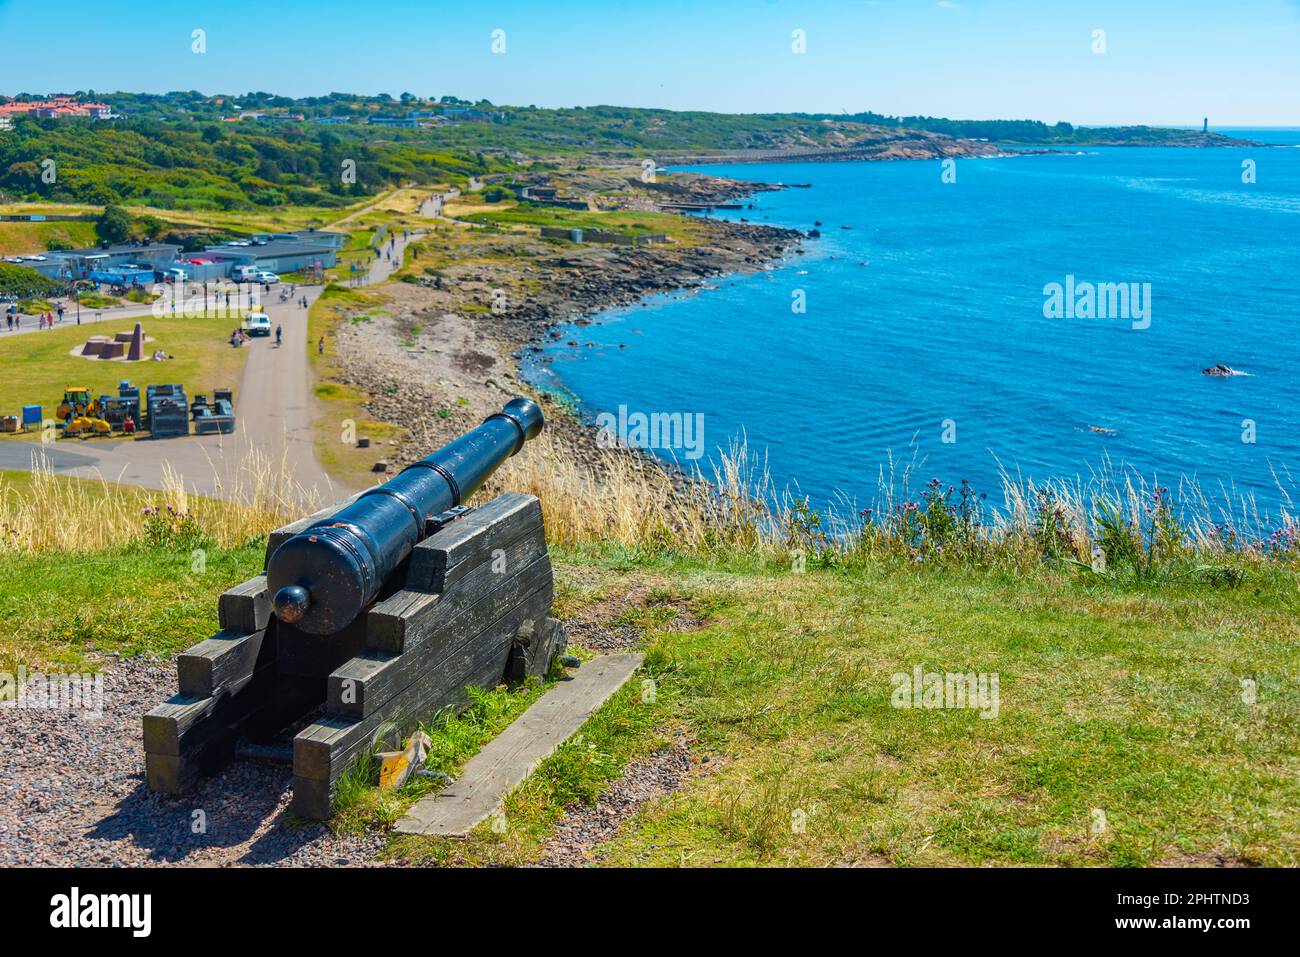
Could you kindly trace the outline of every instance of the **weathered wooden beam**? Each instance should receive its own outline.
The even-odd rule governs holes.
[[[468,762],[455,783],[443,791],[421,798],[395,825],[399,833],[447,836],[465,836],[499,806],[504,798],[565,740],[581,728],[588,718],[631,677],[642,662],[642,654],[628,653],[600,657],[585,663],[570,679],[554,686]]]
[[[526,621],[514,638],[505,676],[508,683],[517,684],[524,681],[530,676],[545,677],[556,654],[562,651],[568,643],[563,624],[556,619],[549,617],[539,622]]]
[[[445,657],[448,652],[481,634],[516,605],[541,589],[553,590],[553,573],[549,558],[543,555],[487,592],[471,592],[482,595],[429,633],[424,640],[410,645],[400,654],[372,649],[339,666],[327,679],[326,713],[355,719],[365,717],[384,706],[386,702],[435,662]],[[461,603],[441,606],[450,609]]]
[[[513,637],[524,620],[545,618],[551,606],[552,588],[548,586],[527,597],[480,634],[469,636],[457,647],[448,649],[444,655],[430,661],[420,674],[407,676],[411,683],[387,701],[382,709],[357,721],[327,715],[302,730],[294,739],[294,772],[296,776],[334,781],[366,747],[382,742],[393,742],[421,719],[464,703],[466,686],[493,687],[501,682]]]
[[[259,575],[222,593],[218,598],[218,619],[220,629],[224,631],[250,633],[265,630],[271,617],[272,605],[265,574]]]
[[[172,795],[179,795],[192,788],[204,771],[201,761],[176,755],[163,755],[145,752],[145,774],[147,787],[151,792]]]
[[[386,738],[378,738],[372,741],[363,734],[355,745],[340,750],[330,763],[334,770],[325,777],[310,777],[299,774],[297,738],[295,740],[295,765],[291,810],[297,814],[319,820],[326,820],[331,816],[333,791],[339,776],[354,763],[367,746],[393,744],[417,723],[419,717],[404,717],[387,726],[392,729]],[[416,711],[416,715],[458,710],[469,704],[470,698],[467,691],[469,687],[492,687],[499,682],[505,652],[493,658],[486,659],[475,674],[462,675],[458,681],[448,680],[440,692],[443,705],[438,709]],[[341,719],[325,717],[303,732],[329,728],[342,729],[335,734],[346,733],[347,724]]]
[[[412,551],[404,590],[438,592],[445,591],[478,563],[490,559],[492,550],[519,539],[527,530],[543,525],[540,502],[533,496],[516,493],[504,493],[416,545]]]
[[[238,692],[259,667],[266,667],[275,658],[274,641],[265,628],[249,633],[237,631],[224,631],[193,646],[177,657],[179,695],[188,697],[205,698],[223,691]]]
[[[231,711],[233,696],[222,694],[217,696],[199,697],[177,695],[157,705],[143,717],[143,744],[146,752],[162,755],[180,755],[183,742],[193,747],[206,732],[211,732],[220,721],[207,721],[218,713],[224,701],[223,711]]]
[[[292,782],[292,795],[290,811],[299,816],[319,821],[328,820],[332,813],[333,781],[299,777],[295,775]]]
[[[143,729],[147,781],[150,789],[163,793],[180,793],[200,775],[213,772],[232,757],[235,743],[241,736],[256,738],[268,737],[305,713],[323,694],[322,683],[281,675],[271,666],[260,669],[239,693],[223,692],[208,698],[176,696],[161,704],[144,716]]]
[[[461,564],[470,566],[445,592],[433,594],[416,591],[403,590],[373,606],[364,617],[367,624],[366,643],[367,648],[396,654],[411,651],[440,632],[459,614],[475,603],[477,597],[509,581],[515,571],[529,566],[547,554],[542,526],[538,525],[527,530],[515,541],[501,544],[502,554],[494,557],[490,548],[479,557]]]

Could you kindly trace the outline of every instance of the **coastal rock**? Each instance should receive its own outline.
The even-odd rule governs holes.
[[[1222,363],[1218,363],[1202,370],[1203,375],[1214,377],[1229,377],[1241,375],[1245,375],[1245,373],[1234,369],[1226,364]]]

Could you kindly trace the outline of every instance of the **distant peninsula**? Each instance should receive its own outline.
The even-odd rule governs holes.
[[[813,113],[733,114],[610,106],[543,108],[439,97],[343,94],[297,98],[262,92],[207,94],[195,91],[148,94],[86,90],[63,94],[0,96],[0,204],[55,202],[99,207],[116,203],[162,210],[239,210],[307,206],[333,210],[388,188],[414,182],[460,182],[538,166],[659,167],[725,162],[824,162],[995,157],[1103,146],[1205,147],[1257,145],[1208,131],[1143,126],[1091,128],[1029,120],[956,120],[940,117]],[[43,176],[43,162],[58,157],[58,179]]]

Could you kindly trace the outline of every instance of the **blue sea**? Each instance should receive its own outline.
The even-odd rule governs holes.
[[[565,328],[534,371],[542,385],[570,393],[585,414],[676,412],[702,415],[704,457],[691,461],[688,449],[659,448],[656,453],[703,472],[740,436],[767,464],[776,485],[808,496],[816,507],[870,505],[884,476],[906,495],[933,477],[952,485],[964,479],[999,503],[1003,472],[1019,480],[1080,479],[1116,471],[1175,489],[1184,478],[1197,483],[1213,508],[1250,498],[1260,515],[1274,520],[1300,491],[1300,130],[1231,130],[1274,146],[1218,149],[1086,148],[1075,154],[956,161],[954,182],[944,183],[940,161],[705,166],[697,170],[740,179],[812,185],[753,196],[751,208],[713,214],[810,231],[819,220],[821,236],[769,271],[720,279],[704,287],[599,314],[591,326]],[[1146,319],[1045,317],[1046,286],[1132,282],[1150,295]],[[1245,375],[1212,379],[1200,370],[1222,362]],[[1253,161],[1255,183],[1243,182],[1243,161]]]

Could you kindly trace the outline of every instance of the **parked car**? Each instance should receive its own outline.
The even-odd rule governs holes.
[[[255,275],[257,282],[265,284],[272,284],[281,282],[278,274],[268,271],[257,271]]]
[[[251,337],[270,337],[272,330],[271,321],[264,312],[250,312],[243,322],[243,330]]]

